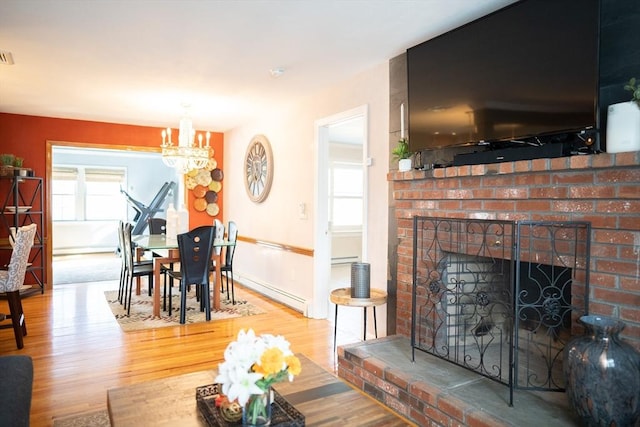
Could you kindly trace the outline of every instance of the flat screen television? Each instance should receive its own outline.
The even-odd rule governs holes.
[[[409,142],[412,151],[474,145],[498,148],[541,145],[553,140],[554,136],[587,131],[597,139],[598,119],[598,84],[599,0],[522,0],[456,29],[407,50]]]

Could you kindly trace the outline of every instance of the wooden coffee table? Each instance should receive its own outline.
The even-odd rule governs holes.
[[[291,382],[278,383],[275,387],[279,393],[300,411],[304,415],[307,426],[322,424],[327,425],[368,425],[405,426],[413,424],[331,374],[304,356],[297,354],[302,364],[302,373]],[[107,401],[110,420],[113,427],[150,425],[159,426],[208,426],[198,409],[195,396],[197,387],[213,383],[216,373],[210,370],[166,378],[108,390]]]

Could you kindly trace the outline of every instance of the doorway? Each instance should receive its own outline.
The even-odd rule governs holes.
[[[350,263],[358,261],[367,262],[367,216],[368,149],[367,145],[368,113],[367,106],[362,106],[316,121],[317,172],[316,181],[315,223],[314,290],[313,318],[333,318],[334,308],[329,301],[329,293],[336,288],[350,286]],[[353,321],[341,323],[343,325],[351,325],[355,328],[362,322]],[[360,330],[353,330],[354,335],[360,334]]]
[[[165,181],[180,182],[174,170],[164,166],[158,151],[145,148],[137,149],[126,147],[64,142],[47,142],[47,161],[46,166],[47,184],[46,211],[51,213],[46,220],[50,243],[47,247],[47,273],[52,285],[69,282],[86,282],[82,275],[67,274],[62,271],[54,273],[53,265],[60,267],[69,263],[71,272],[79,257],[90,257],[115,255],[118,243],[116,229],[119,220],[136,222],[136,212],[122,191],[126,192],[143,204],[147,204]],[[89,278],[106,276],[98,274],[100,269],[95,268]],[[114,264],[119,260],[108,260]],[[172,194],[173,199],[178,195]]]

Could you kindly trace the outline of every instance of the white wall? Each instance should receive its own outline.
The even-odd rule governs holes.
[[[315,121],[364,105],[368,105],[368,156],[374,160],[369,170],[368,195],[368,261],[371,265],[371,287],[386,289],[387,275],[387,255],[388,185],[386,177],[388,172],[389,96],[389,80],[388,63],[383,63],[349,80],[317,93],[308,94],[294,105],[275,106],[254,121],[225,134],[225,182],[227,186],[224,197],[225,217],[238,223],[239,235],[309,249],[314,249],[315,175]],[[312,304],[314,273],[312,257],[284,252],[277,249],[239,242],[234,261],[234,270],[240,280],[302,311]],[[274,177],[270,194],[262,204],[254,204],[247,198],[243,182],[244,152],[251,138],[257,134],[264,134],[271,143],[274,161]],[[386,306],[378,308],[378,328],[382,333],[386,328]],[[307,219],[299,219],[298,207],[301,202],[307,205]],[[362,322],[362,310],[354,314],[356,329]],[[346,323],[340,310],[340,326]]]

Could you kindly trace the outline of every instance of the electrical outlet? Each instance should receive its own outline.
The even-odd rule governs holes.
[[[303,202],[302,202],[298,204],[298,207],[299,219],[307,219],[306,206],[307,205]]]

